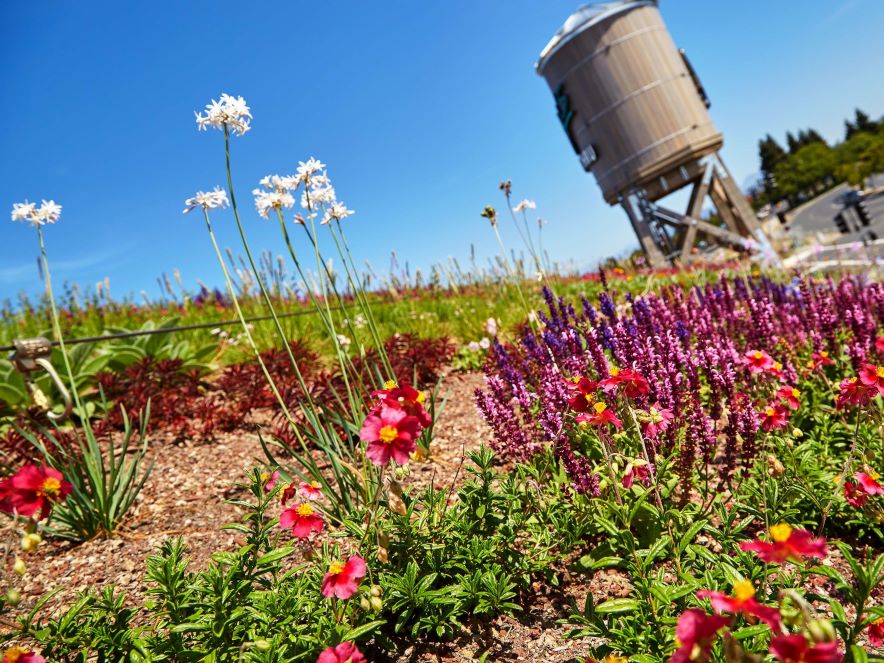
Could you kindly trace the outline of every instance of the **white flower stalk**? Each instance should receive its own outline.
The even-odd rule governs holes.
[[[516,213],[524,211],[528,209],[536,209],[536,204],[533,200],[523,199],[513,209]]]
[[[268,191],[260,189],[254,189],[255,203],[258,213],[264,218],[269,218],[271,210],[279,210],[291,208],[295,205],[294,197],[287,191]]]
[[[228,207],[229,203],[226,191],[217,186],[213,190],[208,192],[198,191],[194,197],[185,200],[185,208],[182,213],[186,214],[199,207],[205,210]]]
[[[234,97],[223,92],[219,101],[213,100],[205,108],[205,116],[195,112],[196,120],[199,130],[205,130],[209,127],[223,130],[225,126],[232,132],[241,136],[250,130],[250,124],[252,117],[250,110],[242,96]]]
[[[324,170],[326,166],[315,158],[311,157],[305,162],[301,161],[296,171],[296,177],[298,181],[306,183],[314,175]]]
[[[330,185],[321,187],[311,187],[302,194],[301,199],[301,207],[308,210],[314,210],[319,206],[330,206],[336,202],[336,193],[334,188]]]
[[[42,200],[42,205],[38,208],[35,203],[26,202],[13,204],[11,219],[15,221],[27,222],[34,226],[53,224],[57,222],[60,218],[62,207],[52,200]]]
[[[330,204],[326,211],[321,224],[328,224],[333,220],[337,220],[339,221],[355,213],[353,210],[349,210],[342,202],[335,201]]]
[[[299,187],[299,179],[295,176],[290,176],[268,175],[260,180],[260,184],[266,189],[281,192],[293,192]]]

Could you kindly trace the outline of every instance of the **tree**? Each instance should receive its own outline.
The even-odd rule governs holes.
[[[790,154],[795,154],[801,146],[798,140],[791,132],[787,132],[786,137],[787,144],[788,148]]]
[[[801,193],[812,192],[829,177],[833,176],[838,166],[838,159],[835,151],[824,143],[814,142],[800,148],[786,160],[778,165],[775,169],[774,174],[779,189],[784,196],[793,199]]]
[[[872,121],[868,114],[856,107],[854,123],[845,119],[845,140],[848,140],[858,133],[862,132],[873,133],[877,131],[879,127],[879,123]]]

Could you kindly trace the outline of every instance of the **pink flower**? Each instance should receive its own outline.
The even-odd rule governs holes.
[[[741,363],[747,366],[748,370],[753,373],[762,373],[771,370],[774,366],[774,361],[770,355],[764,351],[750,350],[745,353],[741,359]]]
[[[646,379],[636,371],[632,369],[619,369],[616,367],[609,368],[609,377],[601,381],[599,385],[607,394],[616,393],[619,388],[625,396],[631,398],[647,395],[650,388]]]
[[[884,648],[884,618],[880,618],[870,623],[869,623],[867,628],[868,632],[867,634],[870,645],[875,648],[879,649]]]
[[[265,492],[269,492],[273,490],[278,480],[280,475],[279,471],[274,471],[271,475],[265,472],[261,474],[261,480],[264,484],[264,488]]]
[[[801,394],[800,390],[792,386],[784,385],[776,392],[776,397],[787,405],[792,409],[795,410],[799,409],[800,405],[799,399]]]
[[[869,473],[861,472],[857,472],[854,474],[854,478],[857,482],[860,489],[868,495],[879,495],[884,494],[884,487],[876,480],[880,477],[875,473],[870,470]]]
[[[853,377],[843,380],[840,384],[840,391],[836,398],[836,407],[840,409],[847,405],[863,406],[869,403],[875,394],[875,389],[863,383],[857,377]]]
[[[337,560],[331,564],[328,571],[323,578],[321,590],[323,596],[330,598],[334,596],[341,599],[348,599],[356,593],[360,581],[366,575],[367,569],[364,559],[357,555],[352,555],[345,564]]]
[[[783,406],[778,403],[773,405],[768,405],[762,412],[762,421],[761,425],[764,431],[769,431],[778,430],[784,428],[788,422],[786,411]]]
[[[829,356],[828,351],[812,352],[812,360],[808,363],[808,367],[812,370],[823,367],[827,365],[834,365],[835,363]]]
[[[809,643],[805,636],[800,635],[780,635],[772,638],[769,649],[770,653],[778,660],[784,663],[842,663],[844,656],[839,650],[837,642]]]
[[[655,403],[647,412],[638,411],[638,417],[642,423],[642,432],[645,437],[649,439],[656,439],[660,433],[666,432],[673,418],[673,414],[671,410],[666,408],[662,408],[659,403]]]
[[[796,530],[784,522],[770,527],[769,533],[774,542],[767,542],[757,539],[739,544],[742,550],[755,552],[763,562],[782,563],[788,560],[797,561],[802,561],[804,557],[812,557],[823,559],[827,555],[825,539],[815,537],[807,530]]]
[[[878,338],[877,336],[875,343],[875,347],[876,351],[880,353],[884,353],[884,337],[880,336]]]
[[[315,663],[369,663],[364,656],[352,642],[344,642],[334,647],[329,647],[322,652]]]
[[[375,464],[381,466],[387,464],[391,457],[398,464],[408,463],[410,455],[416,448],[415,440],[420,433],[420,421],[415,417],[407,414],[405,410],[382,405],[379,411],[369,414],[363,423],[360,433],[361,439],[367,443],[366,456]]]
[[[884,366],[878,366],[864,362],[859,372],[859,379],[862,384],[876,389],[878,395],[884,394]]]
[[[668,663],[702,663],[708,659],[717,632],[729,623],[730,618],[720,615],[707,615],[701,608],[690,608],[680,615],[676,628],[676,643],[678,647],[671,657]]]
[[[621,480],[621,484],[626,488],[630,488],[636,479],[644,484],[649,487],[651,482],[650,475],[650,468],[646,461],[642,460],[635,460],[628,465],[624,474]]]
[[[28,650],[22,647],[14,646],[7,649],[4,653],[2,663],[45,663],[45,659],[31,650]]]
[[[596,402],[593,406],[593,411],[578,415],[574,419],[579,423],[586,423],[596,427],[602,427],[608,425],[613,425],[618,429],[622,427],[622,423],[611,410],[608,410],[606,404],[602,402]]]
[[[866,493],[859,489],[858,485],[849,480],[845,481],[843,490],[845,498],[849,505],[855,508],[859,508],[863,507],[868,497]]]
[[[322,496],[321,484],[316,481],[309,483],[305,482],[301,482],[298,488],[298,494],[302,497],[309,500],[319,500]]]
[[[425,393],[414,388],[405,382],[399,387],[395,381],[390,381],[384,384],[385,389],[373,392],[372,395],[379,400],[379,405],[386,405],[390,407],[403,409],[408,415],[416,417],[424,429],[432,424],[432,419],[424,406],[425,398]]]
[[[294,536],[298,538],[306,538],[313,532],[319,532],[323,529],[324,523],[322,519],[315,511],[311,505],[307,503],[303,503],[294,505],[284,510],[280,516],[280,526],[284,529],[290,528]]]
[[[718,613],[727,612],[737,614],[741,613],[755,616],[768,625],[774,632],[779,631],[780,625],[780,614],[778,609],[762,605],[755,598],[755,591],[751,582],[747,580],[741,580],[733,585],[734,596],[729,596],[721,592],[704,590],[697,593],[697,598],[709,598],[712,606]]]
[[[0,481],[0,511],[25,517],[30,517],[39,512],[38,520],[43,520],[48,516],[54,504],[63,502],[72,490],[72,485],[64,479],[60,472],[47,466],[25,465],[13,476]]]

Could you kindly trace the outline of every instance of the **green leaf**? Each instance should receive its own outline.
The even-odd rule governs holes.
[[[733,632],[733,637],[738,640],[740,640],[761,635],[770,631],[770,628],[764,624],[760,624],[756,625],[743,627]]]
[[[373,631],[387,622],[384,620],[375,620],[353,628],[348,631],[341,637],[341,641],[356,641],[363,636]]]
[[[617,614],[631,612],[637,609],[640,603],[637,600],[628,598],[617,598],[610,599],[596,606],[594,612],[604,614]]]
[[[677,551],[677,555],[681,555],[696,536],[703,528],[706,524],[706,519],[701,519],[692,525],[680,540]]]

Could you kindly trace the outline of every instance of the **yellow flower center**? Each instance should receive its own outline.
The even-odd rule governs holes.
[[[872,469],[867,467],[866,469],[866,473],[872,480],[877,481],[880,477],[879,473]]]
[[[617,367],[612,367],[609,369],[609,373],[611,377],[617,377],[620,371],[621,370]]]
[[[336,562],[332,562],[329,568],[329,574],[336,575],[340,574],[343,571],[345,564],[339,561],[334,561]]]
[[[22,657],[28,653],[28,650],[18,646],[14,646],[6,650],[3,659],[3,663],[16,663]]]
[[[388,380],[383,383],[383,388],[386,390],[390,390],[395,388],[398,386],[396,381],[394,380]]]
[[[584,395],[584,397],[587,403],[592,404],[593,404],[595,400],[595,396],[591,393],[588,393]]]
[[[793,530],[791,526],[785,523],[780,523],[769,528],[770,534],[774,541],[780,543],[787,541],[791,535]]]
[[[734,598],[742,602],[752,598],[755,594],[755,591],[751,581],[743,579],[735,583],[733,587]]]
[[[266,472],[262,472],[260,476],[260,479],[262,483],[267,481],[270,475]]]
[[[386,425],[381,428],[379,432],[379,436],[380,440],[386,444],[393,442],[398,436],[398,431],[396,427],[390,425]]]
[[[415,400],[416,400],[417,403],[422,403],[424,402],[426,397],[424,392],[422,391],[418,391],[418,394]]]
[[[314,481],[309,484],[312,488],[317,489],[319,489],[321,485],[318,481]]]
[[[774,365],[775,370],[777,371],[781,371],[783,368],[783,364],[780,362],[775,362]]]
[[[309,504],[305,503],[298,506],[297,511],[298,515],[303,517],[312,515],[314,512],[314,510]]]
[[[761,360],[763,357],[763,353],[760,351],[755,351],[753,357],[757,360]]]
[[[593,407],[597,414],[599,414],[603,413],[606,409],[606,404],[602,402],[598,402],[593,405]]]
[[[819,353],[822,358],[828,358],[829,354],[829,352],[827,351],[823,351]]]
[[[812,360],[811,360],[807,362],[807,367],[811,369],[814,369],[815,367],[815,362]]]
[[[766,408],[765,413],[767,417],[774,417],[776,413],[775,409],[771,407],[767,407],[769,408]]]
[[[604,658],[601,663],[628,663],[628,659],[622,656],[615,654],[610,654]]]
[[[791,395],[795,398],[797,398],[799,397],[801,392],[797,388],[793,388],[791,391]]]
[[[884,366],[877,366],[876,371],[877,377],[882,378],[884,378]]]
[[[42,483],[38,491],[41,496],[52,498],[59,496],[61,488],[61,483],[59,479],[52,477],[47,477]]]

